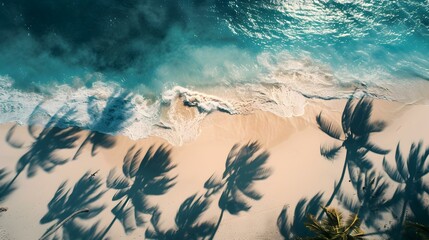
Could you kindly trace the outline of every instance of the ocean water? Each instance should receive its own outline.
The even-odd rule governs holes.
[[[330,1],[230,0],[181,0],[136,1],[101,0],[87,1],[43,0],[37,1],[7,0],[0,3],[0,122],[14,122],[35,124],[48,122],[56,114],[68,114],[72,108],[74,114],[60,124],[65,126],[74,125],[111,134],[124,134],[136,139],[158,134],[176,145],[190,140],[199,133],[198,124],[210,112],[221,111],[233,114],[244,114],[257,110],[269,111],[285,118],[303,114],[308,98],[345,98],[357,91],[374,97],[402,101],[414,101],[427,96],[419,96],[420,86],[429,80],[429,0]],[[177,102],[193,107],[184,111]]]

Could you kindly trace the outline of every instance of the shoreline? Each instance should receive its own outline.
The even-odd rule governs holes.
[[[162,228],[169,228],[174,225],[174,216],[181,203],[194,193],[205,194],[204,183],[212,174],[221,175],[225,167],[225,159],[232,146],[237,143],[244,144],[255,139],[271,154],[266,166],[273,170],[270,177],[255,184],[256,189],[264,195],[260,201],[250,201],[251,209],[236,216],[226,214],[215,239],[281,239],[276,224],[277,218],[283,206],[289,205],[291,215],[296,204],[303,197],[310,197],[321,191],[325,192],[324,198],[328,197],[331,193],[334,182],[340,175],[344,154],[339,154],[336,161],[329,161],[320,156],[320,144],[331,143],[332,139],[317,128],[315,117],[320,111],[329,118],[338,122],[346,100],[315,100],[307,105],[303,116],[287,118],[282,118],[270,113],[260,111],[246,115],[233,115],[217,112],[207,115],[202,121],[200,134],[196,139],[179,146],[171,146],[172,151],[171,158],[176,167],[172,171],[171,176],[177,175],[176,184],[163,196],[154,196],[149,199],[162,210],[161,223]],[[55,168],[50,174],[39,168],[34,177],[29,178],[22,174],[17,180],[17,189],[1,204],[9,209],[0,216],[0,227],[8,232],[10,238],[25,239],[41,236],[52,223],[42,225],[38,222],[46,212],[48,203],[62,181],[67,180],[70,188],[88,169],[92,173],[96,172],[101,179],[107,178],[111,169],[115,167],[121,172],[124,157],[128,149],[134,145],[146,150],[152,145],[168,144],[166,140],[158,137],[151,137],[134,141],[125,136],[115,136],[116,144],[111,148],[99,148],[95,156],[91,156],[90,146],[86,146],[79,157]],[[394,150],[399,139],[406,154],[411,142],[417,142],[422,138],[429,145],[429,129],[422,127],[429,115],[429,105],[408,105],[382,100],[374,100],[374,119],[383,119],[388,121],[388,127],[381,133],[374,134],[372,138],[378,145],[393,150],[386,156],[390,162],[394,161]],[[108,190],[103,182],[103,188],[107,191],[97,202],[104,204],[105,208],[101,213],[92,219],[82,222],[89,226],[100,220],[100,226],[107,226],[114,216],[110,211],[116,203],[112,199],[114,191]],[[0,144],[2,167],[13,173],[17,160],[25,153],[27,149],[15,149],[2,140]],[[109,233],[109,237],[116,239],[144,236],[145,227],[136,229],[131,235],[126,235],[120,223],[116,221]],[[214,199],[202,219],[213,222],[218,218],[217,198]],[[70,158],[84,138],[77,139],[75,148],[58,151],[59,156]],[[383,156],[369,155],[376,169],[380,170]],[[26,141],[31,140],[24,125],[15,132]],[[5,139],[10,124],[0,124],[0,139]],[[345,182],[345,192],[354,189]],[[78,134],[89,134],[84,131]]]

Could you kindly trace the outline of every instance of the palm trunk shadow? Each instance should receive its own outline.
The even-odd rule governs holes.
[[[73,155],[73,160],[76,160],[77,158],[81,153],[83,149],[86,145],[90,139],[91,135],[91,132],[85,139],[79,147],[74,156]]]
[[[219,227],[224,215],[225,210],[223,209],[222,209],[218,220],[216,224],[212,235],[209,239],[209,240],[213,240],[217,232]]]
[[[338,193],[341,187],[342,183],[344,179],[345,174],[347,167],[347,165],[348,161],[346,160],[343,167],[339,182],[336,185],[333,192],[330,197],[325,206],[326,207],[330,206],[330,205],[335,197]],[[323,210],[317,218],[317,220],[321,220],[325,212]]]
[[[116,214],[115,213],[114,217],[108,226],[100,237],[100,240],[103,240],[104,238],[110,230],[118,218],[118,215]],[[119,211],[119,214],[123,213],[123,211],[125,208],[127,204],[130,199],[129,196],[122,205]]]

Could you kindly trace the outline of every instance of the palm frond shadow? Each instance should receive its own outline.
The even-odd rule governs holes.
[[[403,158],[399,142],[396,149],[395,160],[396,166],[392,166],[387,160],[386,157],[383,161],[383,168],[391,180],[392,180],[399,185],[391,201],[395,206],[392,207],[393,211],[400,212],[398,224],[403,227],[406,219],[412,221],[424,224],[429,224],[429,209],[424,201],[424,194],[429,194],[429,183],[423,179],[429,172],[429,161],[427,161],[429,154],[429,147],[424,149],[422,140],[418,144],[414,143],[411,145],[407,160]]]
[[[271,172],[265,165],[269,157],[269,152],[261,150],[261,145],[257,142],[251,142],[240,147],[238,144],[234,145],[228,155],[225,166],[225,170],[222,176],[222,179],[217,179],[213,174],[206,182],[204,186],[207,190],[206,197],[216,194],[222,190],[218,205],[221,210],[220,216],[211,239],[213,238],[222,220],[225,211],[233,215],[237,215],[241,212],[247,212],[252,207],[246,202],[246,198],[253,200],[259,200],[262,198],[262,194],[255,189],[255,181],[258,181],[266,179],[270,176]]]
[[[47,172],[53,171],[56,166],[65,164],[68,160],[68,158],[63,158],[54,153],[58,150],[75,148],[75,141],[78,139],[77,134],[81,131],[75,127],[61,128],[71,121],[76,111],[74,109],[60,108],[50,119],[39,132],[37,126],[31,125],[28,126],[28,131],[30,135],[34,140],[28,147],[28,151],[22,156],[21,156],[16,165],[16,175],[5,188],[4,192],[11,187],[20,174],[27,168],[27,177],[33,177],[37,172],[38,168],[40,168]],[[24,147],[24,145],[13,140],[12,136],[15,130],[15,125],[9,131],[6,139],[9,144],[14,147]],[[39,105],[33,112],[29,122],[33,122],[38,115],[41,108]]]
[[[146,239],[168,240],[181,239],[187,239],[191,240],[204,239],[212,235],[216,224],[209,222],[198,222],[204,212],[208,209],[210,202],[207,198],[194,194],[185,200],[181,205],[176,214],[175,221],[175,227],[167,230],[161,230],[159,224],[161,212],[157,210],[153,213],[151,220],[153,229],[149,228],[146,231]]]
[[[114,93],[107,99],[106,104],[101,110],[98,102],[94,97],[90,97],[87,110],[91,120],[91,128],[95,131],[89,131],[87,135],[79,147],[72,159],[76,159],[82,152],[85,146],[91,145],[91,156],[96,156],[98,148],[104,148],[106,149],[111,148],[116,144],[116,139],[111,134],[115,134],[126,127],[133,115],[133,107],[131,102],[133,95],[128,92]],[[104,133],[99,132],[101,129]]]
[[[305,198],[300,199],[295,208],[293,220],[291,222],[288,216],[288,207],[284,207],[279,216],[277,220],[277,226],[281,235],[282,235],[284,239],[297,239],[301,238],[310,237],[314,234],[308,230],[304,223],[307,221],[308,215],[316,215],[320,214],[321,210],[321,206],[323,205],[322,199],[323,193],[318,193],[309,200]]]
[[[316,117],[317,124],[322,131],[339,142],[332,145],[322,145],[320,151],[322,156],[330,160],[334,160],[340,151],[344,148],[346,149],[346,157],[340,178],[331,196],[327,202],[326,206],[330,205],[340,189],[347,169],[352,185],[356,186],[359,174],[367,171],[371,169],[373,165],[370,160],[365,156],[370,152],[381,155],[389,154],[389,150],[382,149],[382,148],[369,141],[371,134],[383,131],[386,125],[385,121],[371,121],[371,117],[373,105],[372,101],[364,96],[358,100],[351,97],[346,104],[342,114],[341,126],[323,117],[322,112]]]
[[[46,224],[52,222],[56,223],[47,229],[41,239],[96,239],[96,236],[100,235],[97,224],[87,228],[82,222],[93,218],[99,214],[105,207],[105,206],[96,202],[102,197],[106,190],[101,190],[102,184],[101,179],[96,176],[93,176],[88,170],[76,183],[72,189],[66,189],[67,182],[63,182],[58,188],[54,196],[48,204],[48,212],[44,215],[40,221],[41,224]],[[58,230],[62,227],[62,231]]]
[[[4,168],[2,169],[0,169],[0,203],[6,199],[12,192],[16,190],[16,188],[14,184],[13,184],[9,186],[9,184],[6,180],[6,178],[10,173]]]
[[[376,227],[376,222],[379,220],[383,220],[383,213],[386,213],[391,208],[391,201],[386,199],[386,192],[389,187],[388,183],[383,180],[382,176],[378,175],[373,171],[371,171],[360,174],[355,187],[356,193],[356,197],[346,195],[345,193],[340,190],[337,196],[339,203],[349,211],[358,214],[359,219],[368,227]]]
[[[123,175],[117,174],[115,169],[111,170],[107,179],[107,187],[117,191],[111,200],[116,201],[121,200],[111,211],[115,216],[103,235],[103,238],[113,225],[116,220],[120,221],[126,233],[132,232],[135,228],[144,226],[146,222],[145,215],[154,213],[158,208],[150,204],[148,197],[152,196],[165,194],[169,189],[175,185],[174,181],[177,176],[172,177],[168,175],[175,166],[172,162],[171,157],[171,149],[164,145],[157,147],[151,146],[142,158],[141,154],[143,149],[135,150],[135,146],[131,147],[124,158],[122,170]]]
[[[419,223],[409,221],[405,223],[405,226],[408,231],[414,234],[415,234],[413,239],[429,240],[429,227],[428,225],[424,225]]]

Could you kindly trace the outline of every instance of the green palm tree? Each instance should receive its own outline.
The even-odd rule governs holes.
[[[323,207],[326,217],[320,221],[316,219],[316,217],[312,215],[309,215],[309,222],[305,223],[306,227],[315,234],[315,237],[311,237],[307,239],[322,240],[357,240],[364,239],[364,233],[362,229],[360,229],[360,222],[357,214],[351,214],[348,219],[344,221],[342,213],[333,208],[329,208]]]
[[[176,166],[172,164],[170,155],[172,151],[163,145],[155,149],[153,145],[149,148],[143,158],[140,157],[141,149],[135,151],[135,145],[130,149],[124,158],[124,162],[122,168],[123,176],[119,176],[115,173],[115,169],[111,170],[107,179],[107,187],[117,191],[111,200],[116,201],[121,200],[111,211],[115,216],[110,224],[104,233],[102,238],[106,235],[117,219],[120,221],[126,233],[133,231],[137,227],[143,226],[145,222],[144,218],[144,214],[151,214],[156,210],[156,206],[151,206],[148,202],[148,197],[152,195],[163,195],[176,184],[172,181],[177,177],[168,177],[168,173]]]
[[[254,189],[254,182],[257,181],[267,179],[270,175],[270,170],[264,166],[269,156],[268,152],[264,151],[261,152],[261,146],[256,142],[251,142],[241,147],[237,144],[233,146],[227,158],[224,172],[221,180],[217,180],[213,176],[205,182],[205,188],[207,189],[206,198],[222,190],[221,196],[218,203],[221,210],[220,215],[212,235],[209,239],[213,239],[218,229],[223,217],[225,211],[229,212],[230,214],[235,215],[243,211],[248,211],[251,207],[245,200],[246,197],[253,200],[259,200],[263,196]]]
[[[403,226],[406,216],[407,208],[410,208],[414,216],[415,220],[419,222],[428,223],[429,210],[426,206],[422,197],[424,193],[429,194],[429,184],[423,179],[429,172],[429,166],[426,162],[429,155],[429,148],[423,149],[423,143],[419,142],[418,144],[413,143],[410,148],[408,158],[406,162],[403,157],[400,148],[400,144],[397,145],[395,157],[396,166],[391,166],[385,157],[383,161],[383,167],[388,176],[395,182],[399,184],[399,185],[392,199],[392,202],[402,203],[402,208],[399,220],[399,226]]]
[[[370,135],[376,132],[380,132],[384,129],[386,125],[384,121],[370,121],[372,110],[372,101],[365,97],[363,97],[358,100],[351,98],[348,100],[342,114],[341,125],[340,126],[322,117],[322,111],[316,118],[319,128],[326,134],[340,142],[330,146],[325,145],[321,147],[321,155],[332,161],[338,154],[341,149],[346,148],[346,156],[340,179],[336,185],[333,192],[325,206],[329,206],[338,192],[344,179],[346,169],[348,169],[349,175],[353,184],[356,184],[357,178],[355,171],[361,172],[365,172],[372,168],[372,163],[366,157],[366,153],[371,152],[383,155],[387,154],[390,150],[385,150],[377,146],[369,141]]]
[[[74,186],[73,189],[66,189],[66,182],[61,183],[54,196],[48,204],[48,211],[39,222],[43,224],[55,221],[56,223],[49,228],[47,230],[40,239],[47,239],[54,235],[52,238],[57,239],[89,239],[86,231],[74,231],[77,229],[85,229],[74,219],[88,220],[98,215],[105,207],[95,202],[100,199],[105,192],[106,191],[100,190],[102,184],[100,179],[96,177],[91,177],[91,173],[89,171],[84,174]],[[57,230],[61,228],[64,231],[58,232]]]
[[[214,224],[210,222],[198,222],[204,212],[208,209],[210,202],[208,199],[201,196],[197,198],[197,194],[195,194],[185,200],[181,205],[176,215],[175,220],[175,228],[165,231],[161,230],[159,226],[160,212],[156,211],[152,216],[151,221],[153,228],[153,230],[148,228],[146,232],[146,239],[166,240],[185,239],[191,240],[204,239],[212,235],[214,228]]]

